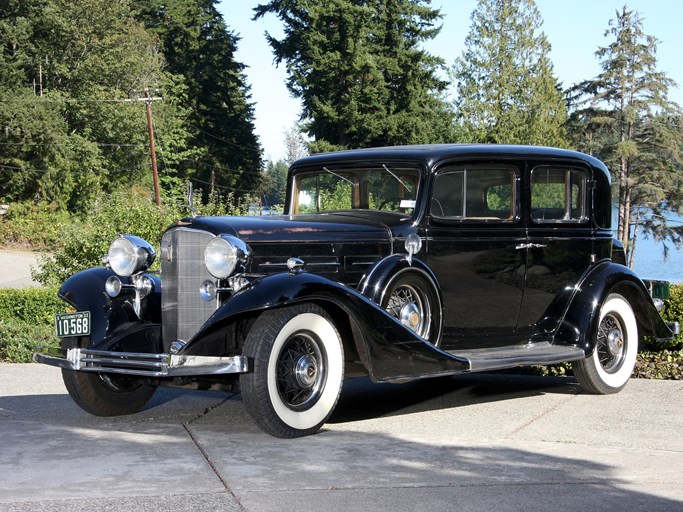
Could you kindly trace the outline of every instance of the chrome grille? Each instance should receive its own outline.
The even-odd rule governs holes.
[[[215,237],[211,233],[181,227],[167,231],[162,238],[161,247],[162,295],[162,322],[164,347],[168,348],[171,343],[177,339],[188,341],[215,311],[216,301],[205,302],[201,299],[199,293],[201,283],[208,279],[213,279],[206,269],[204,262],[204,250],[208,241]]]

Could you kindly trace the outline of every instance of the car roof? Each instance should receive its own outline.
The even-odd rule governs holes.
[[[408,160],[421,163],[429,169],[439,162],[453,158],[484,158],[488,157],[509,158],[528,158],[541,157],[547,159],[570,159],[582,161],[596,169],[601,169],[609,181],[609,173],[605,165],[594,157],[575,151],[564,149],[541,146],[520,145],[476,144],[427,144],[421,145],[392,146],[349,150],[317,154],[301,158],[292,164],[293,168],[324,163],[362,161],[373,160]]]

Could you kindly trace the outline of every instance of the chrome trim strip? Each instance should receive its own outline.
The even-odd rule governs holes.
[[[78,348],[68,349],[43,348],[35,352],[33,358],[34,362],[51,365],[70,370],[122,374],[152,377],[165,377],[203,375],[216,375],[245,373],[249,371],[248,357],[240,356],[228,357],[140,353],[99,351]]]

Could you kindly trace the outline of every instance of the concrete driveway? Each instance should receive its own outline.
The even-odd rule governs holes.
[[[31,279],[31,267],[35,267],[37,263],[38,254],[33,252],[24,251],[0,250],[0,288],[21,288],[29,286],[40,286]]]
[[[308,511],[517,510],[666,511],[683,510],[683,382],[632,380],[620,394],[609,396],[583,395],[573,380],[502,375],[469,375],[397,385],[375,385],[364,379],[347,381],[333,418],[318,435],[294,440],[274,439],[257,429],[243,407],[239,395],[160,389],[147,409],[137,415],[114,418],[95,418],[80,410],[66,394],[58,369],[39,365],[0,364],[0,511],[106,510],[111,511]]]

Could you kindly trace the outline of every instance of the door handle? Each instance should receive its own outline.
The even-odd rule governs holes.
[[[543,244],[529,243],[523,243],[525,244],[520,244],[515,247],[517,250],[533,248],[543,248],[547,246],[548,245]]]

